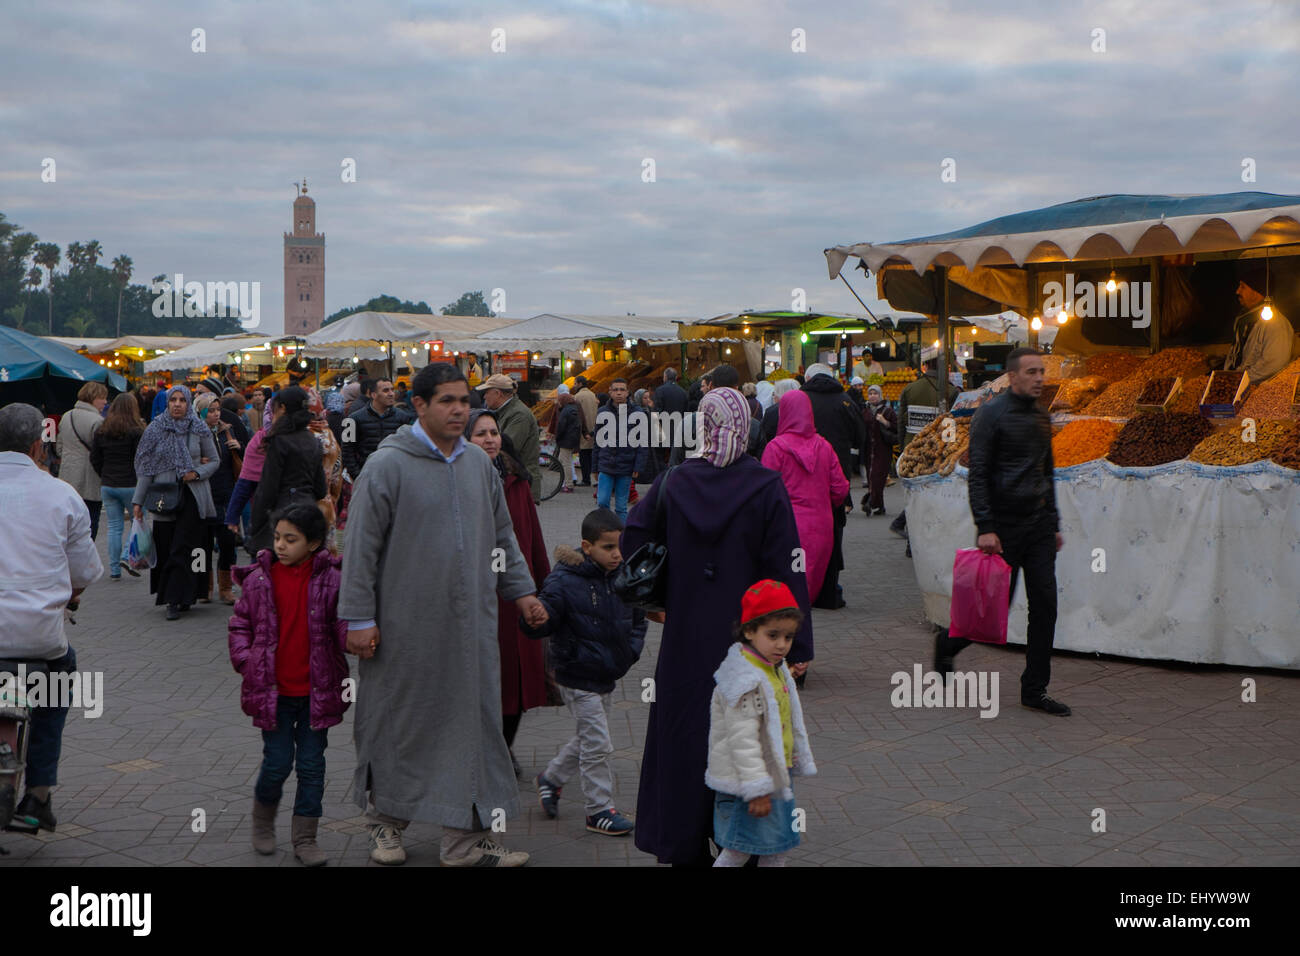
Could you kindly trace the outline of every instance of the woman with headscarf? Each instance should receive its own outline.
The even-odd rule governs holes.
[[[762,457],[763,466],[780,473],[792,504],[806,566],[808,593],[813,596],[820,592],[833,546],[833,507],[842,503],[851,490],[830,443],[815,433],[811,403],[805,393],[794,389],[786,393],[780,400],[780,418],[777,436],[767,445]]]
[[[862,510],[865,516],[884,515],[883,493],[888,477],[893,448],[898,439],[898,415],[884,398],[883,391],[879,385],[874,384],[867,387],[867,400],[863,412],[867,427],[867,439],[865,443],[864,456],[868,471],[869,493],[863,497]]]
[[[217,514],[205,523],[204,544],[206,571],[205,583],[200,587],[199,603],[208,603],[211,599],[213,576],[210,560],[214,547],[217,553],[217,572],[219,599],[227,605],[234,605],[231,574],[235,562],[238,540],[223,521],[237,478],[237,470],[242,464],[241,456],[243,447],[231,423],[220,417],[221,406],[210,390],[202,390],[195,396],[194,405],[196,414],[212,431],[213,439],[219,453],[219,464],[209,482]]]
[[[766,446],[777,434],[779,423],[779,400],[784,394],[799,387],[798,381],[793,378],[779,380],[773,387],[773,400],[770,406],[764,410],[760,428],[759,450],[757,455],[760,459]]]
[[[772,382],[764,380],[759,382],[755,385],[755,395],[760,407],[760,417],[775,403],[775,387]]]
[[[150,574],[150,592],[156,595],[156,605],[167,605],[166,620],[175,620],[193,605],[208,575],[192,571],[193,551],[204,549],[205,521],[218,515],[208,480],[219,467],[219,455],[211,429],[196,417],[189,388],[178,384],[167,391],[165,409],[149,424],[139,442],[135,462],[137,482],[132,501],[134,517],[143,519],[143,508],[152,486],[179,484],[180,506],[169,514],[154,514],[152,531],[157,562]]]
[[[308,427],[314,415],[307,406],[309,395],[299,386],[287,386],[274,394],[271,404],[271,426],[264,441],[265,459],[252,504],[252,542],[250,550],[255,553],[274,546],[274,530],[269,519],[272,513],[292,503],[318,503],[327,496],[321,445]]]
[[[713,675],[734,641],[732,633],[746,588],[768,577],[789,585],[805,615],[788,658],[792,665],[812,660],[813,647],[806,578],[798,559],[799,537],[791,502],[779,475],[745,454],[750,418],[749,406],[739,391],[721,387],[706,393],[700,404],[702,455],[685,461],[661,475],[630,514],[620,547],[625,557],[653,538],[668,548],[666,608],[641,772],[635,836],[636,846],[667,864],[712,866],[709,844],[713,823],[713,793],[705,784]],[[663,537],[656,535],[656,508],[665,494]]]
[[[550,572],[550,565],[526,469],[518,459],[508,438],[500,433],[495,413],[487,409],[477,409],[470,412],[464,433],[469,441],[483,449],[493,461],[502,482],[516,540],[539,591]],[[547,705],[544,642],[528,638],[519,626],[519,613],[513,601],[506,601],[498,597],[498,642],[500,651],[503,730],[507,745],[511,748],[524,711]],[[516,777],[521,773],[515,760]]]

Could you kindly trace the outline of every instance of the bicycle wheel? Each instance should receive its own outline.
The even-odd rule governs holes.
[[[549,453],[542,453],[539,457],[539,463],[541,470],[541,477],[540,500],[545,501],[555,496],[563,485],[563,472],[561,463]]]

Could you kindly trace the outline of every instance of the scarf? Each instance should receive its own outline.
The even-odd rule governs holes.
[[[756,398],[759,403],[761,410],[765,411],[775,403],[775,387],[770,381],[763,381],[756,384]]]
[[[788,452],[806,472],[812,472],[817,462],[817,453],[821,440],[815,431],[812,406],[807,394],[795,389],[782,396],[779,403],[778,432],[772,443]]]
[[[152,476],[180,476],[197,469],[189,451],[188,442],[189,435],[211,430],[195,415],[190,390],[182,385],[174,385],[166,394],[168,400],[177,393],[183,394],[187,404],[187,416],[177,419],[172,417],[167,407],[149,424],[141,438],[137,451],[134,466],[138,475]]]
[[[751,418],[750,410],[744,397],[738,390],[723,387],[710,390],[699,403],[703,444],[703,458],[715,467],[722,468],[732,464],[739,460],[746,450]]]

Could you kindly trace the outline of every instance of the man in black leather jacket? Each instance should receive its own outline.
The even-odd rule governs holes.
[[[1000,554],[1012,569],[1010,592],[1014,595],[1018,574],[1023,567],[1028,603],[1026,667],[1021,678],[1021,704],[1056,715],[1069,716],[1070,708],[1046,695],[1057,610],[1055,559],[1063,544],[1055,498],[1050,416],[1037,405],[1044,377],[1044,364],[1037,350],[1018,347],[1007,358],[1011,387],[980,407],[973,418],[970,437],[969,502],[978,535],[977,546],[987,554]],[[936,639],[935,668],[941,674],[953,670],[953,655],[971,642],[951,638],[941,631]]]

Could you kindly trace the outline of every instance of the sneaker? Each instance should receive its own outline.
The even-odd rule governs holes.
[[[166,621],[174,621],[179,619],[180,615],[180,606],[173,604],[168,604],[165,617]]]
[[[558,815],[558,801],[563,788],[552,784],[540,773],[535,781],[540,805],[548,818],[555,819]]]
[[[110,575],[110,582],[120,582],[122,578],[120,574],[116,575]]]
[[[872,515],[878,515],[883,516],[887,514],[886,510],[882,507],[883,508],[876,509],[871,512]]]
[[[612,808],[586,818],[586,829],[592,832],[614,836],[624,836],[630,833],[634,828],[634,824],[615,809]]]
[[[403,847],[401,830],[394,826],[386,824],[373,824],[371,828],[369,841],[370,855],[371,860],[377,863],[385,865],[400,865],[406,861],[406,853]]]
[[[452,867],[522,867],[529,860],[529,854],[522,851],[511,851],[486,837],[477,842],[463,857],[441,857],[442,865]]]
[[[573,494],[575,490],[571,487],[562,487],[561,493],[568,494]]]
[[[1041,710],[1049,714],[1060,716],[1071,716],[1071,710],[1068,706],[1044,694],[1043,694],[1035,698],[1022,697],[1021,702],[1022,706]]]
[[[15,832],[34,834],[43,829],[54,833],[57,821],[52,812],[52,800],[40,801],[28,792],[19,803],[10,822],[4,829]]]
[[[133,568],[127,561],[124,560],[119,563],[121,568],[134,577],[140,577],[140,572]]]

